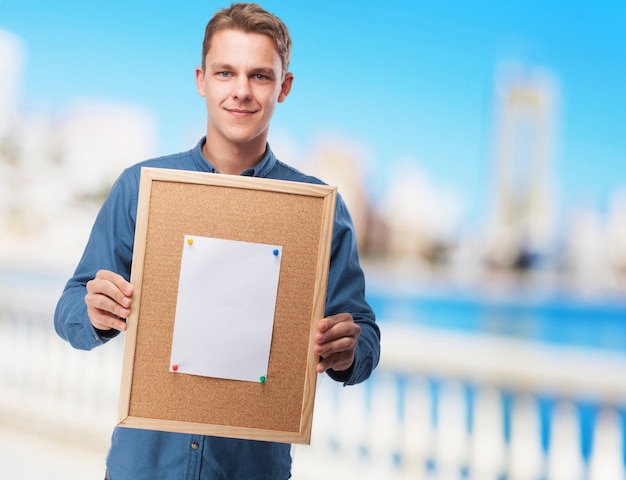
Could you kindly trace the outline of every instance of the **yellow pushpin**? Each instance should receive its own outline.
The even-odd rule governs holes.
[[[193,244],[193,238],[188,238],[187,241],[188,244],[191,245]]]

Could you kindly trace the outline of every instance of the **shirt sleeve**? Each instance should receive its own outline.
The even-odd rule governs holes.
[[[366,300],[366,291],[364,275],[359,260],[356,237],[351,217],[347,208],[340,195],[338,195],[335,216],[325,311],[325,317],[340,313],[351,313],[354,320],[361,328],[354,362],[351,368],[344,372],[326,371],[330,377],[347,385],[357,384],[367,379],[378,364],[380,353],[380,331],[376,321],[374,312]]]
[[[96,218],[87,244],[81,259],[73,275],[68,281],[57,304],[54,316],[55,328],[60,337],[66,340],[76,349],[89,350],[108,341],[119,333],[115,330],[107,331],[96,330],[92,325],[87,314],[87,308],[84,300],[87,282],[94,278],[98,270],[105,269],[120,274],[129,281],[131,265],[136,217],[138,186],[138,173],[127,169],[116,181]]]

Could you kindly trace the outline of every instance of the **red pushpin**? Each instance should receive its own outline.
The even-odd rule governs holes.
[[[172,365],[172,369],[175,373],[177,371],[179,367],[177,366],[179,365],[176,364]]]

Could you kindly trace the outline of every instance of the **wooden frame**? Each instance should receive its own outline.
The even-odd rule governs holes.
[[[313,349],[317,321],[323,318],[337,189],[324,185],[166,169],[143,168],[141,174],[131,280],[134,287],[134,298],[126,335],[118,415],[119,426],[260,440],[308,444],[310,440],[318,361]],[[182,239],[185,234],[233,240],[282,245],[282,255],[267,379],[265,383],[249,382],[171,373],[169,364],[182,250]]]

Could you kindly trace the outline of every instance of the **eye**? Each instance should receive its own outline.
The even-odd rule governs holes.
[[[227,78],[231,76],[232,75],[231,72],[225,71],[221,71],[216,73],[216,75],[220,78]]]
[[[268,76],[261,74],[255,74],[254,77],[257,80],[263,81],[264,80],[268,80],[269,78]]]

